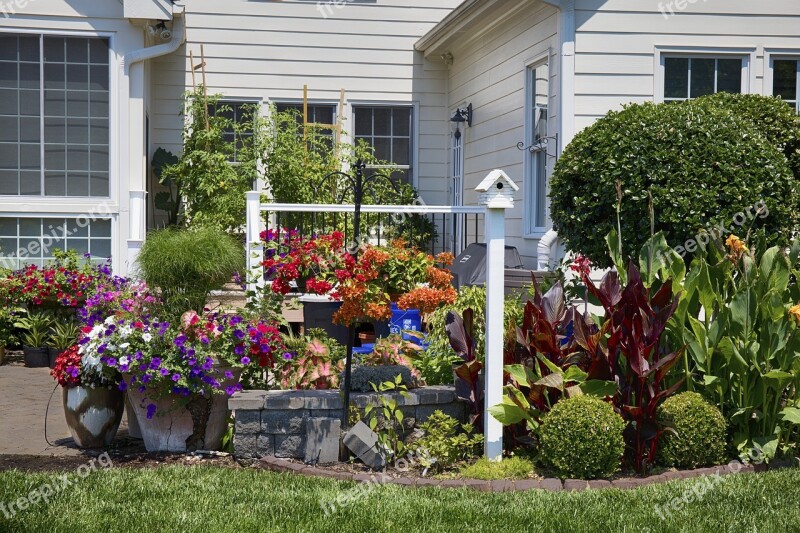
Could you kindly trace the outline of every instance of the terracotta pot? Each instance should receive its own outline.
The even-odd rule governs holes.
[[[79,386],[62,388],[62,395],[65,417],[68,426],[73,439],[80,448],[101,448],[110,445],[116,434],[122,417],[124,406],[124,394],[116,388],[94,388]]]
[[[198,394],[187,398],[171,395],[155,400],[148,397],[146,390],[143,394],[136,388],[128,389],[129,407],[135,416],[147,452],[182,452],[200,450],[217,450],[221,448],[222,440],[228,429],[229,412],[227,395],[214,394],[211,399]],[[229,380],[218,379],[224,387],[238,382],[240,370],[225,366],[215,366],[214,371],[221,376],[228,370],[234,372],[234,378]],[[147,417],[148,406],[152,404],[156,406],[155,414],[151,418]]]
[[[0,347],[0,366],[2,366],[4,364],[5,360],[5,352],[6,348],[1,346]]]
[[[48,348],[39,348],[23,347],[24,359],[24,366],[31,368],[41,368],[49,366],[50,361]]]

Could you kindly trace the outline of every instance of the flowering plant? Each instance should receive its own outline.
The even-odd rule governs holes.
[[[57,356],[55,365],[49,374],[63,387],[83,386],[91,388],[117,386],[121,377],[117,371],[107,366],[100,364],[99,361],[82,356],[79,345],[74,345]]]
[[[246,321],[238,316],[217,314],[201,317],[192,311],[182,317],[180,325],[145,317],[138,319],[110,317],[103,322],[85,328],[85,336],[81,343],[80,352],[84,360],[120,371],[124,379],[119,384],[121,391],[133,386],[153,400],[172,394],[180,396],[223,394],[230,396],[242,388],[238,381],[238,373],[251,366],[270,367],[284,351],[278,330],[262,321]],[[149,404],[148,417],[155,415],[155,404]]]
[[[56,252],[56,260],[43,267],[30,265],[21,270],[7,274],[0,284],[8,300],[7,304],[20,305],[71,308],[78,308],[82,306],[89,295],[94,293],[99,285],[112,285],[122,283],[123,279],[112,276],[109,262],[98,265],[91,263],[87,257],[83,264],[79,262],[74,252]]]
[[[309,237],[301,237],[296,230],[286,230],[282,231],[268,230],[260,235],[265,244],[265,259],[262,263],[266,278],[272,282],[271,288],[274,292],[285,295],[291,291],[290,282],[296,282],[301,289],[316,294],[327,294],[334,286],[324,278],[324,273],[350,267],[355,263],[350,255],[344,252],[344,236],[341,232]]]
[[[328,295],[333,299],[342,301],[342,306],[333,316],[335,322],[346,324],[364,318],[387,321],[391,316],[391,303],[396,302],[401,309],[417,308],[424,313],[432,312],[442,304],[452,304],[458,295],[451,283],[452,275],[445,267],[453,262],[452,254],[441,254],[435,257],[407,246],[403,240],[396,240],[386,246],[363,245],[358,260],[344,249],[344,236],[339,232],[307,238],[300,237],[294,232],[266,232],[262,235],[267,247],[266,258],[262,264],[274,292],[286,295],[290,290],[290,282],[305,279],[305,290],[310,293]]]

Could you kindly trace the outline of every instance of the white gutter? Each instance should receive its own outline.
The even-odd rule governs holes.
[[[131,65],[144,61],[176,52],[184,43],[186,39],[186,24],[183,15],[185,11],[185,7],[181,6],[181,11],[174,13],[173,34],[172,38],[169,42],[159,45],[144,48],[132,51],[125,55],[123,59],[124,72],[126,76],[129,74]]]
[[[560,70],[560,107],[559,112],[561,117],[560,124],[559,152],[572,141],[575,135],[575,38],[576,34],[575,17],[575,0],[542,0],[546,3],[559,9]]]

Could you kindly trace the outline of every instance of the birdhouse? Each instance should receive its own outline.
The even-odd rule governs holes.
[[[514,195],[519,190],[519,186],[502,170],[495,169],[476,187],[475,191],[480,193],[480,204],[484,205],[490,208],[501,209],[510,209],[514,207]]]

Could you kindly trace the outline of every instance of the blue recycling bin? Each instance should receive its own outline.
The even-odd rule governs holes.
[[[421,313],[416,309],[402,310],[394,303],[392,303],[392,317],[389,324],[390,334],[401,334],[403,339],[409,341],[419,344],[421,340],[404,332],[406,331],[413,331],[420,332],[422,329],[422,324]]]

